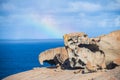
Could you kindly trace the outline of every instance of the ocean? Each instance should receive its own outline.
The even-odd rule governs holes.
[[[33,69],[35,67],[44,67],[51,66],[50,64],[46,63],[43,64],[45,65],[40,65],[39,61],[38,60],[38,55],[41,54],[39,53],[48,49],[59,47],[65,46],[64,45],[63,40],[61,39],[42,39],[40,40],[0,40],[0,80],[3,78],[4,78],[10,75],[25,71]]]

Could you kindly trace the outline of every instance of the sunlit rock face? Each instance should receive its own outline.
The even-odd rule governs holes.
[[[100,49],[104,51],[106,58],[105,56],[106,61],[105,59],[107,65],[112,62],[113,63],[118,64],[116,65],[120,65],[120,30],[116,31],[115,31],[108,34],[107,35],[99,36],[101,39],[100,43],[99,44]]]
[[[95,71],[99,68],[103,68],[102,69],[106,68],[105,63],[105,55],[103,51],[99,49],[98,42],[99,44],[100,40],[99,38],[88,38],[87,34],[83,33],[71,33],[69,34],[65,34],[64,37],[64,41],[66,48],[68,52],[69,57],[70,65],[72,68],[77,67],[85,68],[86,70],[91,71]]]
[[[100,36],[95,38],[89,38],[86,34],[82,32],[78,33],[72,33],[66,34],[63,36],[65,47],[61,47],[47,50],[39,54],[39,60],[41,64],[45,61],[50,61],[52,60],[56,65],[59,64],[61,68],[83,68],[84,70],[84,72],[91,72],[99,70],[103,70],[107,68],[108,69],[114,68],[114,65],[112,64],[119,65],[120,65],[120,32],[119,30],[117,31],[115,31],[109,34]]]
[[[66,49],[64,48],[66,47],[57,47],[59,48],[50,49],[45,51],[41,53],[40,52],[39,59],[40,64],[43,64],[44,61],[49,62],[47,63],[58,65],[62,68],[68,68],[69,67],[68,54]]]
[[[120,44],[119,46],[120,42],[120,30],[116,31],[115,31],[107,35],[101,36],[94,38],[90,38],[86,35],[88,34],[82,33],[75,33],[65,34],[64,37],[65,46],[66,46],[68,52],[69,58],[70,63],[71,67],[87,67],[87,66],[88,61],[91,67],[93,67],[91,66],[96,67],[92,70],[99,68],[106,68],[106,66],[109,67],[109,64],[113,63],[114,65],[114,63],[118,65],[120,65]],[[84,66],[83,64],[84,62]],[[88,58],[85,58],[86,57]]]
[[[68,46],[74,49],[75,47],[76,46],[80,44],[89,44],[89,42],[90,42],[88,37],[87,34],[83,33],[71,33],[70,34],[66,34],[63,36],[64,40],[65,47],[66,46]]]

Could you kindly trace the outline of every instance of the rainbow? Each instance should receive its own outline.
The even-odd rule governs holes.
[[[59,25],[55,23],[56,21],[51,18],[53,17],[46,17],[45,15],[45,19],[44,17],[42,21],[40,17],[40,20],[39,17],[35,16],[34,16],[30,19],[29,20],[31,21],[28,21],[32,23],[29,23],[33,25],[33,27],[34,27],[38,28],[36,29],[40,31],[40,36],[42,36],[48,38],[62,38],[64,34],[68,33],[73,32],[74,29],[71,28],[66,26],[66,30],[65,27],[60,27],[62,28],[58,27]]]

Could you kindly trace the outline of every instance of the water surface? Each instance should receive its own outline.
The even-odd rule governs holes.
[[[51,66],[49,64],[45,63],[44,65],[40,65],[38,59],[38,57],[39,53],[45,50],[52,48],[60,47],[64,45],[63,42],[63,40],[55,39],[46,40],[42,39],[44,40],[0,40],[0,79],[4,78],[5,77],[16,73],[25,71],[33,69],[35,67]]]

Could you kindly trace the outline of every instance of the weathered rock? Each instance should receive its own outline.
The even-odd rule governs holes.
[[[102,74],[103,75],[99,75],[99,76],[94,78],[93,80],[120,80],[120,67],[116,67],[116,68],[107,72]]]
[[[106,68],[105,61],[105,56],[104,52],[100,51],[93,52],[90,50],[86,48],[81,48],[77,49],[79,50],[76,55],[77,55],[77,59],[76,59],[78,62],[75,62],[80,64],[81,66],[81,63],[79,63],[80,62],[80,60],[84,62],[86,64],[85,67],[88,71],[88,72],[91,71],[97,71],[97,69],[101,69],[100,68],[104,70]]]
[[[72,33],[66,34],[63,36],[64,40],[64,42],[65,46],[69,46],[71,44],[68,42],[72,42],[70,41],[74,42],[75,45],[84,44],[89,44],[90,41],[89,40],[87,34],[86,34],[82,32],[80,33]]]
[[[64,41],[65,46],[70,46],[70,44],[78,45],[83,44],[98,44],[96,43],[100,41],[100,37],[96,38],[89,38],[88,35],[82,32],[78,32],[80,33],[72,33],[66,34],[63,36],[64,40]]]
[[[113,67],[113,63],[117,65],[120,65],[120,45],[117,44],[120,44],[120,31],[116,31],[114,32],[113,32],[107,35],[102,36],[95,38],[88,38],[88,36],[84,33],[75,33],[65,34],[64,36],[64,40],[66,48],[68,52],[70,64],[71,67],[80,67],[84,68],[87,67],[87,69],[91,69],[95,68],[93,69],[102,68],[106,68],[107,65],[107,68],[112,67]],[[86,55],[86,57],[83,56]]]
[[[99,45],[100,49],[104,51],[106,58],[105,56],[106,60],[106,64],[114,63],[118,65],[120,65],[120,44],[119,46],[120,42],[120,30],[112,32],[110,34],[102,36],[100,36],[101,40],[98,45]]]
[[[1,80],[120,80],[120,67],[117,67],[117,68],[110,70],[106,72],[97,72],[85,74],[79,74],[81,73],[77,74],[75,74],[73,73],[77,70],[64,70],[57,72],[55,68],[53,69],[45,68],[41,68],[27,71],[15,74],[7,77]]]
[[[51,49],[45,51],[41,53],[40,53],[39,57],[39,61],[42,65],[44,61],[52,61],[52,63],[56,65],[59,64],[62,68],[66,68],[69,67],[68,56],[67,49],[66,51],[65,47],[61,47],[57,48]]]
[[[60,64],[61,67],[65,67],[66,65],[68,68],[68,65],[72,67],[73,68],[78,67],[82,68],[86,68],[90,71],[100,69],[98,68],[102,68],[102,69],[107,67],[108,68],[112,68],[114,67],[113,62],[116,65],[120,65],[120,45],[117,44],[120,44],[120,31],[116,31],[109,34],[102,36],[101,36],[94,38],[90,38],[84,33],[75,33],[65,34],[64,37],[64,41],[65,47],[63,47],[47,50],[43,52],[39,55],[39,60],[42,65],[43,61],[53,61],[56,65],[59,64]]]

